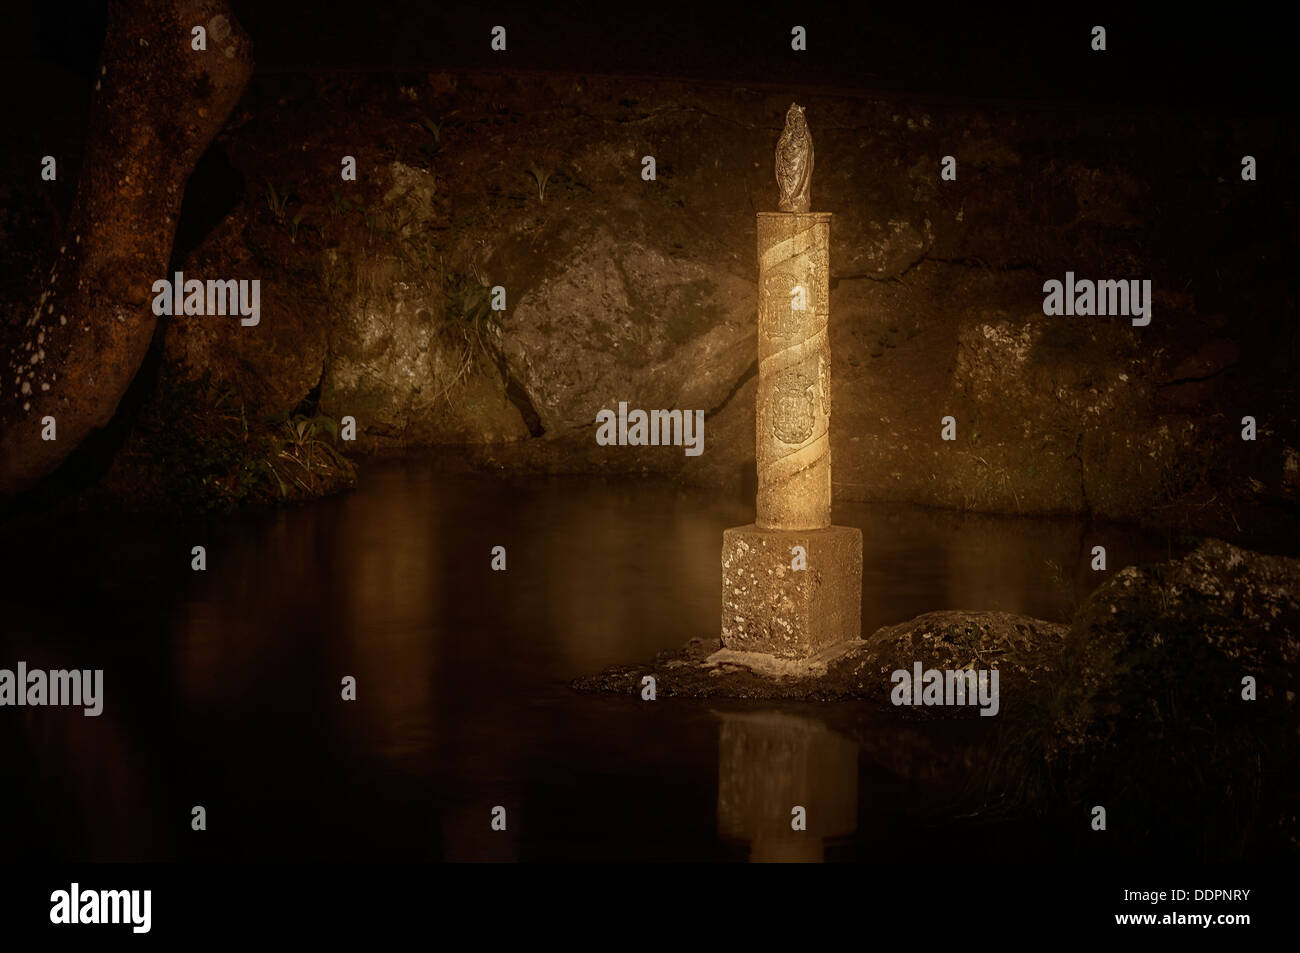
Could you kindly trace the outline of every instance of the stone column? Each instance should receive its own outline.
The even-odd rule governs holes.
[[[756,422],[756,452],[758,481],[756,525],[773,529],[818,529],[830,526],[831,489],[829,431],[830,391],[830,359],[828,334],[830,213],[758,213],[757,222],[759,278],[758,337],[759,374]]]
[[[755,524],[723,531],[721,636],[725,652],[760,653],[786,659],[805,659],[860,637],[862,537],[858,529],[831,525],[829,297],[829,249],[831,214],[809,211],[812,145],[801,107],[792,105],[776,154],[777,178],[781,191],[780,212],[757,214],[759,305],[757,328],[759,374],[756,419],[757,504]]]

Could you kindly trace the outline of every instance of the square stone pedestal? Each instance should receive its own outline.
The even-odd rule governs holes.
[[[725,529],[722,552],[722,641],[727,650],[770,654],[780,658],[805,658],[834,644],[861,636],[862,533],[856,528],[833,526],[818,530],[771,530],[752,525]],[[794,569],[795,546],[805,547],[807,569]]]

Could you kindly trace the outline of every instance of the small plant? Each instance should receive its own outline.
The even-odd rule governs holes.
[[[322,416],[309,417],[296,415],[286,418],[276,434],[277,443],[268,455],[254,465],[255,471],[269,479],[282,498],[287,498],[293,488],[313,496],[335,471],[349,470],[350,465],[323,435],[328,434],[337,441],[338,425],[333,418]]]
[[[1064,618],[1072,618],[1078,608],[1078,600],[1073,582],[1068,578],[1062,566],[1053,560],[1045,560],[1047,586],[1061,607]]]
[[[146,453],[147,479],[142,480],[143,493],[154,494],[158,507],[196,513],[228,512],[242,505],[313,497],[354,484],[355,474],[352,464],[332,447],[329,435],[337,432],[337,424],[330,418],[249,415],[241,392],[229,381],[214,381],[209,371],[193,381],[166,378],[158,383],[154,406],[143,415],[138,427],[150,446],[166,447],[165,452]],[[186,427],[175,428],[175,419],[186,419]]]
[[[544,204],[547,184],[553,174],[553,170],[544,170],[536,165],[532,165],[529,171],[536,181],[538,189],[539,200]]]
[[[429,134],[430,138],[425,140],[420,147],[420,152],[427,158],[431,158],[441,149],[441,133],[442,123],[436,122],[422,114],[419,126]]]
[[[266,187],[266,196],[270,210],[278,222],[283,223],[287,205],[294,194],[288,185],[277,186],[268,178],[265,183]]]
[[[499,333],[486,279],[479,274],[472,276],[459,273],[449,273],[444,270],[442,280],[445,303],[441,323],[437,330],[451,355],[450,365],[439,374],[439,393],[449,401],[451,392],[467,378],[480,360],[495,362],[496,354],[493,338]]]

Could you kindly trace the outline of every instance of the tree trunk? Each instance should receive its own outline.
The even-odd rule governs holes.
[[[224,124],[252,72],[251,42],[223,0],[116,0],[110,4],[106,39],[92,101],[86,149],[69,224],[44,290],[33,309],[19,316],[0,351],[0,497],[22,492],[56,469],[86,437],[109,422],[144,358],[158,322],[152,310],[152,284],[166,273],[185,184],[203,152]],[[193,27],[206,30],[206,51],[192,49]],[[46,417],[54,417],[57,439],[43,439]]]

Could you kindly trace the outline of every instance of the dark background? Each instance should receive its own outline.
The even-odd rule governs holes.
[[[252,37],[257,70],[421,70],[435,68],[503,68],[672,77],[714,82],[833,88],[872,94],[983,98],[1106,104],[1246,115],[1291,110],[1292,34],[1279,16],[1255,7],[1153,14],[1097,7],[1064,11],[1039,6],[1027,13],[981,10],[948,11],[931,5],[749,4],[571,2],[552,4],[443,4],[417,0],[384,3],[244,2],[230,4]],[[0,16],[0,58],[4,63],[6,93],[18,103],[38,104],[64,71],[89,79],[102,41],[105,4],[92,2],[7,4]],[[489,50],[490,29],[498,23],[507,27],[508,51],[503,55]],[[790,28],[797,23],[808,28],[808,51],[790,51]],[[1107,27],[1107,51],[1091,52],[1091,27]],[[32,60],[45,64],[46,79],[33,82]]]

